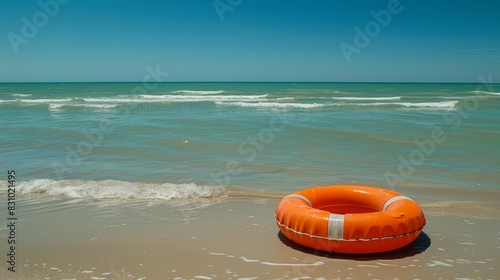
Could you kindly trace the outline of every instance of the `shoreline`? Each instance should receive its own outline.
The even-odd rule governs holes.
[[[500,264],[497,254],[500,244],[500,225],[498,221],[499,203],[488,202],[484,205],[463,201],[450,202],[417,200],[423,209],[428,222],[418,239],[405,248],[382,254],[353,256],[316,252],[292,243],[280,234],[273,217],[279,197],[260,196],[257,194],[235,194],[215,203],[203,205],[197,202],[173,203],[149,203],[145,201],[124,201],[120,202],[73,199],[61,197],[43,197],[39,195],[20,195],[18,230],[17,272],[8,272],[3,261],[0,276],[3,279],[284,279],[306,276],[318,279],[382,279],[386,278],[437,279],[465,278],[476,279],[494,279],[497,274],[496,269]],[[0,242],[0,250],[4,256],[7,248],[5,242]],[[6,230],[3,226],[0,231],[1,236],[5,235]],[[1,220],[6,220],[4,211],[0,215]],[[5,201],[6,196],[1,194],[0,201]],[[485,201],[493,201],[494,197],[489,196]]]

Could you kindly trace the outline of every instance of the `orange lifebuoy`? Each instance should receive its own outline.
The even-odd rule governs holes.
[[[421,232],[426,222],[423,212],[416,202],[409,198],[393,191],[365,186],[336,185],[325,187],[316,187],[298,191],[283,198],[277,207],[275,217],[278,226],[283,234],[292,241],[310,248],[325,251],[338,253],[357,254],[379,253],[394,250],[409,244],[416,239]]]

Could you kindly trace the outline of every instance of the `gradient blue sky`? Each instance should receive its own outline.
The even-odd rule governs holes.
[[[65,0],[68,4],[59,4],[59,11],[37,30],[31,39],[23,36],[23,16],[33,23],[33,16],[43,23],[43,10],[37,1],[22,1],[0,0],[0,82],[115,81],[141,81],[146,74],[146,66],[157,67],[171,74],[164,81],[282,81],[383,82],[387,81],[406,82],[477,82],[477,76],[491,74],[497,83],[500,76],[500,1],[460,1],[400,0],[400,13],[392,14],[387,26],[381,26],[368,44],[352,55],[350,64],[339,47],[342,41],[354,46],[355,27],[362,29],[374,19],[370,11],[387,10],[387,4],[397,0],[374,1],[337,0],[325,1],[220,0],[221,3],[238,3],[220,18],[211,0],[165,0],[127,1]],[[11,42],[13,33],[28,40],[19,44],[17,54]],[[46,3],[57,0],[40,0]]]

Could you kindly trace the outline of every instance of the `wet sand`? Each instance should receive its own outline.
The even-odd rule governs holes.
[[[104,201],[73,199],[32,194],[18,196],[16,230],[16,272],[7,271],[7,229],[4,225],[0,231],[0,251],[3,259],[0,274],[0,279],[458,279],[498,279],[500,263],[498,252],[500,248],[500,206],[498,191],[448,190],[444,187],[436,200],[426,197],[425,190],[414,192],[414,197],[422,207],[428,221],[423,232],[415,242],[397,251],[382,254],[359,256],[329,254],[315,251],[293,244],[280,234],[274,220],[275,208],[282,194],[239,193],[235,191],[228,197],[219,201],[172,202],[124,201]],[[7,210],[1,210],[0,217],[4,224],[7,220]],[[6,193],[0,196],[1,203],[6,205]]]

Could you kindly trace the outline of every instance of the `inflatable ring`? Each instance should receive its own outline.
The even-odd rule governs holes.
[[[406,246],[415,240],[421,232],[426,222],[422,210],[412,199],[392,191],[373,187],[345,185],[337,185],[325,187],[316,187],[298,191],[283,198],[277,207],[275,217],[278,226],[283,234],[289,239],[304,246],[317,250],[339,253],[354,254],[380,253],[397,249]]]

